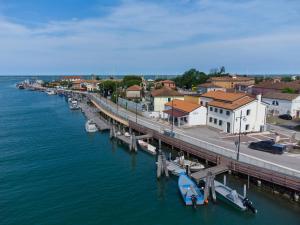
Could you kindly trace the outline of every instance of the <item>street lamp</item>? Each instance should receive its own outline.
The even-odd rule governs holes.
[[[171,105],[172,109],[172,112],[171,110],[172,115],[172,119],[171,128],[171,134],[173,134],[174,124],[174,115],[173,102],[174,99],[172,99],[172,104],[171,102],[172,106]]]
[[[136,124],[137,122],[137,93],[136,96],[136,107],[135,111],[136,119]]]
[[[238,150],[237,148],[237,161],[239,161],[240,145],[241,130],[242,120],[245,121],[247,120],[246,116],[244,116],[242,115],[242,111],[241,109],[240,116],[235,118],[237,119],[236,120],[240,119],[238,120],[240,120],[239,129],[239,134],[237,146]]]

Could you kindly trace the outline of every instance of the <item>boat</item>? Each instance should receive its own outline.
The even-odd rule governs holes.
[[[124,135],[126,137],[130,137],[131,136],[129,132],[125,132]]]
[[[191,172],[196,172],[201,170],[205,168],[201,163],[185,159],[183,154],[182,156],[178,157],[176,157],[175,161],[174,159],[174,163],[178,164],[179,165],[184,169],[188,166]]]
[[[143,141],[144,140],[138,140],[138,143],[142,150],[143,150],[153,155],[156,155],[156,147],[148,143]]]
[[[45,91],[47,92],[46,93],[49,95],[55,95],[57,93],[53,90],[49,89]]]
[[[198,205],[203,205],[204,203],[204,195],[203,190],[200,190],[194,182],[185,174],[180,174],[178,181],[178,187],[183,199],[185,203],[185,205],[191,205],[195,207]]]
[[[215,187],[215,191],[217,195],[217,198],[242,211],[244,211],[249,210],[254,213],[257,213],[257,211],[253,205],[253,203],[245,196],[243,196],[237,193],[237,191],[215,180],[214,183]]]
[[[75,110],[80,109],[80,108],[77,101],[75,100],[71,100],[73,101],[69,102],[69,106],[71,110]]]
[[[97,132],[98,130],[97,126],[96,125],[92,120],[88,120],[85,125],[85,128],[87,132]]]
[[[170,160],[168,160],[166,161],[167,165],[167,168],[169,172],[176,176],[180,176],[179,175],[186,172],[186,170],[184,169],[179,165]]]
[[[21,83],[19,83],[15,86],[19,89],[25,89],[24,85]]]

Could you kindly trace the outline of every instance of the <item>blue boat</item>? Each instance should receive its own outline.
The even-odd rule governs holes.
[[[203,191],[199,189],[195,183],[185,174],[182,174],[179,176],[178,183],[179,190],[181,194],[186,205],[192,205],[195,207],[198,205],[203,205],[204,203],[204,195]]]

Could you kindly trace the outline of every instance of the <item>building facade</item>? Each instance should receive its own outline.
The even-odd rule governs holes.
[[[138,85],[134,85],[129,87],[126,89],[126,98],[141,98],[141,95],[142,87],[141,87]]]
[[[255,84],[255,79],[251,77],[237,76],[225,76],[221,77],[211,77],[209,81],[213,84],[217,86],[222,87],[226,89],[235,89],[237,85],[250,86]]]

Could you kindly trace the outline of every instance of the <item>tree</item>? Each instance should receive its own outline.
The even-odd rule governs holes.
[[[281,81],[286,82],[291,82],[292,81],[292,77],[286,76],[284,77],[283,78],[282,76]]]
[[[116,89],[117,83],[119,81],[111,80],[106,80],[102,82],[99,85],[100,92],[102,92],[105,97],[112,94]]]
[[[209,75],[212,76],[218,76],[216,77],[224,76],[228,76],[229,74],[228,72],[227,74],[224,66],[222,66],[218,68],[214,68],[210,69],[210,71]]]
[[[124,76],[123,81],[122,79],[122,83],[121,85],[125,88],[127,88],[134,85],[140,85],[142,81],[142,78],[140,76],[132,75],[127,75],[129,76]]]
[[[286,89],[285,87],[282,91],[282,93],[288,93],[292,94],[296,93],[296,90],[288,87]]]
[[[179,77],[174,78],[174,80],[177,86],[183,88],[190,89],[194,86],[196,86],[207,81],[208,77],[204,72],[199,72],[199,71],[195,69],[191,69],[187,71],[181,76],[177,76]]]

